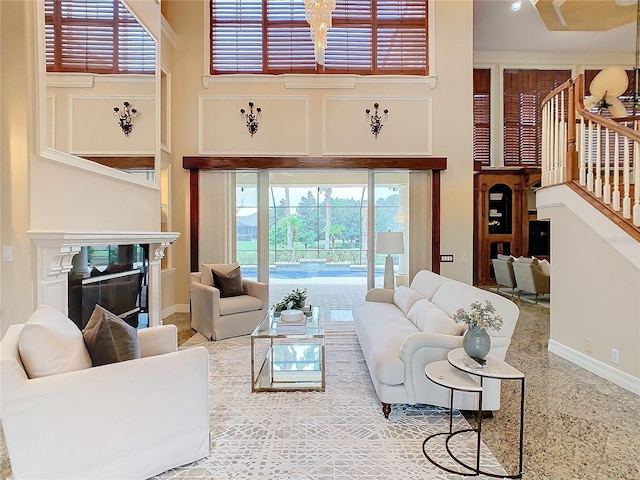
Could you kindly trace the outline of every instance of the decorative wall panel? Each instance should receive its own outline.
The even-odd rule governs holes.
[[[94,96],[73,95],[69,97],[69,114],[68,118],[69,152],[74,154],[95,155],[155,155],[156,123],[155,100],[154,96]],[[122,111],[124,101],[128,101],[133,109],[137,109],[137,118],[133,119],[133,128],[128,137],[124,135],[119,125],[117,117],[113,115],[116,105]]]
[[[284,96],[280,97],[248,96],[200,96],[199,101],[199,155],[251,155],[274,156],[309,155],[308,101],[307,97]],[[252,137],[248,130],[240,109],[249,110],[248,102],[254,102],[254,114],[257,107],[261,108],[262,116],[257,118],[258,130]]]
[[[325,96],[323,100],[323,155],[334,156],[364,156],[368,155],[379,156],[423,156],[432,154],[432,106],[431,97],[347,97]],[[378,115],[382,116],[385,109],[389,109],[388,118],[380,119],[383,126],[377,137],[372,134],[370,123],[365,112],[368,108],[373,115],[375,102],[379,104]]]

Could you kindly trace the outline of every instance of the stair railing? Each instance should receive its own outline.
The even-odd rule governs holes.
[[[544,99],[542,109],[542,187],[566,183],[579,186],[600,203],[637,228],[640,224],[640,134],[638,130],[640,119],[631,116],[619,122],[584,109],[584,75],[580,74],[574,79],[569,80],[555,89]]]

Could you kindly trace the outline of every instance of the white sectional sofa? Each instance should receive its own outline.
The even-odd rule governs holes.
[[[450,396],[449,390],[434,384],[425,377],[424,368],[430,362],[445,360],[450,349],[461,348],[465,324],[456,324],[450,317],[460,308],[469,309],[472,302],[489,300],[495,308],[497,314],[503,317],[504,323],[500,331],[489,330],[492,343],[491,354],[504,360],[520,312],[515,303],[499,295],[424,270],[417,273],[410,286],[392,289],[373,289],[368,291],[363,302],[357,303],[352,307],[355,329],[377,394],[382,403],[383,414],[388,418],[392,404],[425,404],[448,407]],[[500,380],[484,380],[483,411],[493,411],[500,409]],[[464,410],[477,410],[478,396],[472,393],[456,392],[454,399],[454,408]]]

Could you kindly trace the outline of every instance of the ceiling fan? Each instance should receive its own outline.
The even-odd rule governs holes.
[[[612,66],[604,69],[598,73],[591,83],[589,89],[591,95],[585,100],[584,105],[586,109],[597,108],[599,113],[607,109],[613,118],[620,118],[628,116],[626,107],[618,97],[626,91],[628,86],[628,77],[626,72],[623,68],[616,66]]]

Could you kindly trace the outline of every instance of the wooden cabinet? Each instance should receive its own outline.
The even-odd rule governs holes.
[[[479,285],[496,285],[491,260],[499,254],[519,256],[529,256],[530,221],[536,221],[535,199],[532,187],[540,183],[540,168],[503,168],[499,169],[484,169],[474,173],[474,284]],[[548,241],[548,237],[542,241]]]

